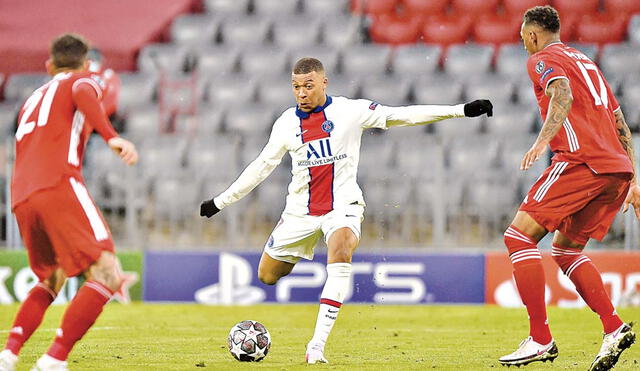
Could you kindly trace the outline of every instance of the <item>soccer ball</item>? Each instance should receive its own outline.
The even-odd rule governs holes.
[[[258,362],[265,358],[271,346],[271,340],[270,335],[266,327],[257,321],[246,320],[236,324],[231,328],[228,339],[228,344],[229,350],[235,359],[242,362]]]

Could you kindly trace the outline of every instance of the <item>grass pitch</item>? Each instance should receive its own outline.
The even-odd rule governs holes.
[[[242,307],[160,304],[137,304],[129,305],[109,304],[94,327],[75,348],[68,361],[72,370],[276,370],[280,371],[317,369],[322,370],[469,370],[502,369],[496,359],[515,349],[528,332],[525,309],[506,309],[490,306],[382,306],[347,304],[342,309],[325,351],[330,364],[307,366],[304,362],[305,345],[312,335],[318,305],[261,305]],[[566,309],[550,308],[549,317],[560,354],[555,363],[530,364],[525,370],[587,369],[599,349],[601,341],[601,327],[596,315],[587,309]],[[236,323],[245,319],[257,320],[265,324],[272,336],[272,348],[265,360],[259,363],[239,363],[227,351],[226,341],[229,329]],[[64,306],[55,306],[50,309],[40,329],[23,348],[19,370],[28,370],[47,348],[61,317]],[[623,353],[616,370],[640,370],[640,343]],[[0,340],[3,344],[16,310],[15,306],[0,306]],[[625,321],[640,320],[640,308],[619,310]]]

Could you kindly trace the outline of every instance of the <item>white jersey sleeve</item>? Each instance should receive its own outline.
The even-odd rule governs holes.
[[[287,150],[283,138],[280,120],[277,120],[274,125],[268,142],[255,160],[248,165],[236,180],[229,188],[213,199],[215,204],[220,209],[238,201],[248,194],[258,185],[268,177],[274,169],[278,166]]]
[[[454,105],[418,105],[394,107],[380,105],[378,103],[366,100],[355,100],[357,105],[362,114],[360,121],[363,128],[376,128],[385,129],[396,126],[411,126],[428,124],[450,118],[460,117],[464,117],[464,104]]]

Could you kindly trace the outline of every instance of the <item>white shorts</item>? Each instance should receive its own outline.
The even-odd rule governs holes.
[[[313,259],[315,245],[323,234],[325,245],[333,233],[340,228],[346,227],[352,230],[358,240],[360,239],[361,231],[361,223],[364,218],[364,205],[348,205],[341,209],[336,209],[322,216],[298,215],[283,213],[280,220],[274,229],[265,246],[264,251],[274,259],[294,264],[302,258],[309,260]]]

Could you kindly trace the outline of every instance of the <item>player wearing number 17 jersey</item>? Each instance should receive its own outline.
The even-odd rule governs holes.
[[[30,292],[18,311],[4,349],[0,354],[0,371],[15,370],[21,348],[39,326],[46,310],[54,300],[67,278],[83,274],[86,280],[68,306],[54,340],[47,352],[37,362],[33,370],[66,370],[68,353],[90,328],[114,292],[119,289],[121,279],[110,231],[84,185],[81,168],[84,151],[90,133],[95,129],[126,164],[132,165],[138,160],[134,144],[119,137],[109,122],[101,103],[105,88],[99,75],[88,72],[88,44],[78,35],[65,34],[52,41],[47,69],[52,79],[33,93],[21,109],[16,134],[16,157],[11,188],[11,203],[29,258],[29,264],[39,281]]]
[[[559,353],[548,326],[545,304],[545,281],[540,252],[536,245],[549,232],[554,232],[552,257],[564,273],[575,285],[577,291],[591,309],[598,314],[602,322],[605,335],[601,349],[592,365],[590,370],[607,370],[614,366],[623,350],[632,345],[636,334],[618,316],[605,290],[598,270],[582,251],[590,238],[602,240],[622,205],[633,205],[636,214],[640,219],[640,191],[635,174],[635,159],[629,129],[616,99],[598,67],[581,52],[562,43],[559,38],[560,19],[554,8],[547,6],[531,8],[525,14],[520,35],[530,56],[527,67],[544,123],[537,140],[523,158],[521,167],[524,171],[546,151],[548,145],[555,154],[551,164],[532,187],[511,224],[503,236],[514,268],[514,276],[520,296],[528,311],[530,324],[530,335],[515,352],[500,358],[500,362],[507,365],[521,365],[536,361],[554,360]]]

